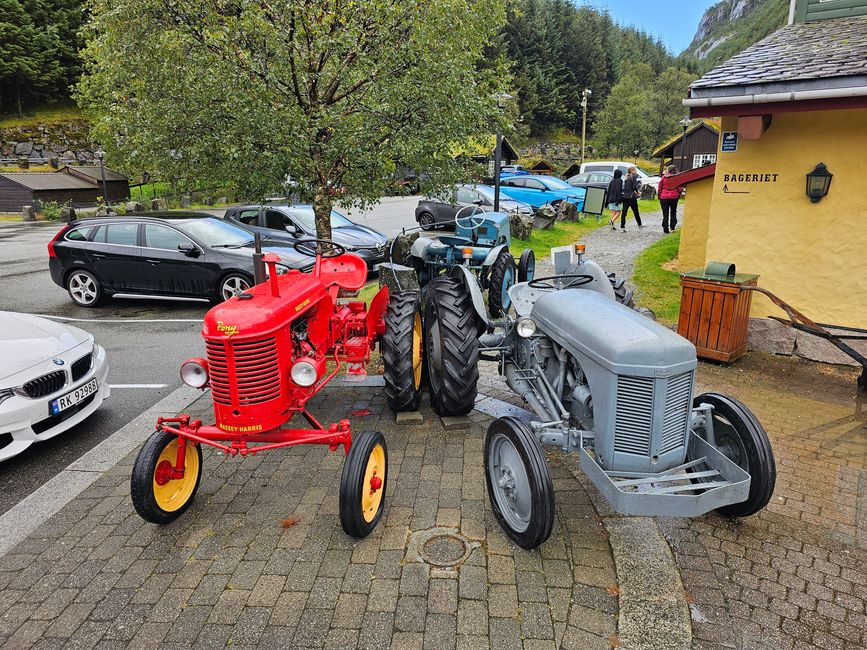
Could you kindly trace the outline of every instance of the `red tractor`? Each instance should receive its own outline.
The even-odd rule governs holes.
[[[211,309],[205,316],[202,333],[208,359],[192,358],[181,365],[181,379],[190,386],[211,389],[216,422],[209,426],[186,415],[158,419],[156,430],[140,451],[131,474],[131,497],[138,514],[148,521],[165,525],[187,510],[199,486],[203,465],[202,444],[210,445],[229,455],[245,455],[298,444],[326,444],[332,452],[342,445],[346,454],[339,494],[341,523],[346,533],[359,538],[371,533],[383,512],[388,470],[387,446],[382,432],[365,431],[353,439],[348,418],[324,426],[307,409],[308,402],[345,366],[349,375],[361,375],[378,340],[385,364],[387,402],[395,411],[416,409],[421,395],[422,361],[421,307],[415,293],[390,294],[382,287],[367,307],[364,302],[338,298],[340,291],[357,292],[367,280],[366,262],[328,240],[301,240],[294,245],[298,251],[316,258],[312,274],[292,270],[278,275],[278,256],[266,254],[269,279]],[[301,429],[287,426],[297,414],[309,425]]]

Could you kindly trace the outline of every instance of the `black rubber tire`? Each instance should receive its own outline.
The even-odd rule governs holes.
[[[440,276],[430,282],[427,288],[424,312],[425,342],[425,353],[429,389],[434,410],[441,416],[456,416],[468,414],[473,408],[477,394],[479,346],[476,316],[469,293],[462,280],[449,276]],[[437,344],[442,349],[436,350]]]
[[[343,530],[352,537],[363,538],[372,532],[381,518],[385,506],[388,472],[388,455],[385,437],[381,432],[365,431],[354,437],[342,471],[339,496],[339,516]],[[382,496],[377,512],[369,522],[365,519],[361,506],[363,493],[366,488],[363,484],[368,461],[376,446],[381,446],[384,454],[385,462],[381,486]]]
[[[215,293],[215,303],[221,303],[228,299],[223,296],[223,287],[230,279],[237,279],[242,281],[246,284],[248,288],[254,286],[254,279],[243,273],[233,272],[220,278]]]
[[[176,435],[157,429],[147,440],[137,456],[131,473],[130,488],[132,502],[137,513],[144,519],[152,523],[163,525],[175,520],[186,510],[193,501],[201,480],[203,465],[201,445],[187,441],[186,454],[194,453],[198,455],[198,471],[191,494],[179,508],[171,511],[164,510],[157,502],[153,489],[153,481],[159,458],[166,446],[177,439]]]
[[[552,532],[555,516],[555,504],[552,477],[540,442],[527,425],[513,417],[501,417],[493,421],[486,432],[484,455],[485,474],[489,500],[494,515],[506,535],[522,548],[533,549],[545,542]],[[505,436],[512,444],[520,457],[529,483],[531,495],[531,509],[528,528],[522,531],[512,529],[493,493],[492,474],[496,469],[490,466],[490,458],[491,444],[499,435]]]
[[[396,412],[417,410],[421,399],[424,380],[424,367],[419,368],[419,378],[416,384],[413,352],[416,344],[420,346],[420,354],[423,361],[424,354],[424,341],[423,328],[419,328],[417,342],[415,339],[416,319],[422,322],[421,304],[418,292],[404,292],[390,295],[385,321],[386,330],[381,341],[381,351],[384,363],[385,394],[388,406]]]
[[[535,272],[535,255],[533,249],[525,249],[521,254],[519,258],[518,269],[518,282],[523,283],[533,279]]]
[[[694,408],[703,402],[712,405],[714,416],[719,416],[728,421],[743,446],[743,457],[739,460],[731,459],[751,475],[749,495],[745,501],[718,508],[716,512],[731,517],[745,517],[756,513],[763,509],[771,499],[775,487],[776,471],[774,455],[766,432],[752,412],[741,402],[731,397],[717,393],[705,393],[694,398],[693,402]],[[719,441],[721,423],[714,417],[715,438]]]
[[[75,304],[81,307],[88,308],[92,308],[100,306],[104,301],[106,294],[100,282],[93,273],[82,269],[75,269],[67,274],[65,281],[66,288],[70,297]],[[72,284],[74,278],[79,278],[83,276],[91,282],[96,296],[89,302],[82,302],[74,297]]]
[[[634,292],[632,289],[628,289],[625,283],[625,280],[617,280],[615,274],[611,272],[608,276],[613,289],[615,293],[615,298],[617,302],[627,307],[635,309]]]
[[[488,307],[491,314],[495,318],[507,312],[511,304],[510,300],[503,301],[503,292],[515,283],[515,267],[514,260],[506,247],[498,255],[491,267],[488,289]],[[511,280],[508,278],[511,271]]]
[[[433,214],[427,212],[423,212],[418,215],[418,222],[423,231],[428,231],[435,230],[437,227],[436,220]]]

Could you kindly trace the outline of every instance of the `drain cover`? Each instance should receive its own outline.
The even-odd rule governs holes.
[[[445,569],[454,569],[468,558],[474,549],[479,547],[479,543],[469,540],[462,536],[456,528],[435,527],[426,530],[416,531],[411,534],[407,547],[406,558],[409,562],[427,563],[433,566]]]

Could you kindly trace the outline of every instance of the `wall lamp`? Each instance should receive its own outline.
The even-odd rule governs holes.
[[[816,203],[820,201],[822,197],[827,196],[833,175],[828,170],[824,163],[818,163],[814,170],[806,175],[806,193],[812,203]]]

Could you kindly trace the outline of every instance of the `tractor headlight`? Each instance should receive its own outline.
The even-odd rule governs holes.
[[[291,378],[293,382],[299,386],[306,387],[312,386],[318,380],[318,372],[315,364],[308,360],[303,359],[296,362],[291,369]]]
[[[516,330],[518,335],[523,338],[529,338],[535,334],[537,327],[535,322],[532,318],[524,317],[517,321]]]
[[[183,382],[188,385],[195,388],[203,388],[208,382],[208,368],[206,360],[199,358],[193,358],[183,363],[180,370],[180,375]]]

